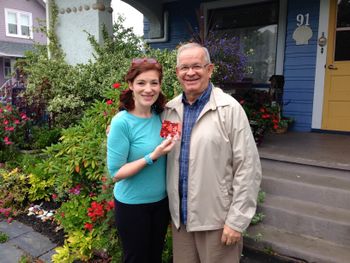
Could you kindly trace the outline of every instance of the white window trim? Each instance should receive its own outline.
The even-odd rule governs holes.
[[[6,8],[4,9],[5,15],[5,20],[6,36],[11,37],[21,38],[28,39],[33,39],[33,26],[32,13],[14,9],[10,9]],[[18,34],[11,34],[8,29],[8,12],[16,13],[17,19],[17,30]],[[20,20],[19,18],[21,14],[29,16],[29,32],[30,36],[24,36],[20,33],[22,32],[21,29]]]
[[[277,38],[276,59],[275,70],[275,74],[279,75],[283,75],[283,71],[285,46],[286,26],[287,20],[287,0],[279,0],[279,16]],[[212,9],[222,8],[243,5],[258,3],[264,2],[268,2],[270,0],[238,0],[234,1],[230,0],[222,0],[218,1],[202,3],[201,6],[203,10],[203,14],[205,23],[204,24],[204,29],[207,33],[208,12]]]

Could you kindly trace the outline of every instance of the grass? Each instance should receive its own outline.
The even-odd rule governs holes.
[[[7,242],[7,241],[9,237],[4,233],[0,231],[0,243],[4,243]]]

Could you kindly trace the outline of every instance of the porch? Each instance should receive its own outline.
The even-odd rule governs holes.
[[[245,242],[246,247],[272,252],[295,259],[295,262],[341,263],[348,262],[350,255],[350,141],[350,135],[335,134],[290,132],[282,135],[276,134],[269,134],[259,148],[263,171],[262,189],[266,194],[265,202],[257,209],[266,215],[263,223],[249,228],[248,232],[253,235],[258,233],[262,233],[262,239],[259,243],[247,238]]]

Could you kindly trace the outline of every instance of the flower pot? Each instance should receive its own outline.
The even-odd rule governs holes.
[[[274,133],[279,134],[283,134],[287,132],[288,128],[289,127],[279,127],[281,128],[276,128],[278,129],[271,131]]]

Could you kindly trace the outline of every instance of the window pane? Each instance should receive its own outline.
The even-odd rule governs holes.
[[[30,24],[30,20],[28,15],[21,14],[20,17],[20,24],[22,25],[29,26]]]
[[[29,27],[27,26],[21,26],[21,32],[23,36],[30,36],[30,34]]]
[[[9,59],[5,59],[4,62],[4,74],[6,78],[9,78],[11,75],[11,60]]]
[[[253,78],[253,83],[267,84],[271,75],[275,74],[276,54],[277,45],[278,15],[278,11],[279,9],[277,0],[253,5],[238,6],[230,8],[212,10],[209,15],[209,29],[225,33],[231,36],[237,36],[240,40],[241,48],[247,56],[248,64],[248,72],[244,77]]]
[[[17,20],[16,13],[10,12],[8,12],[7,15],[7,19],[8,19],[7,23],[16,24],[17,24]]]
[[[271,1],[271,2],[240,6],[236,6],[229,8],[215,9],[210,11],[209,16],[209,26],[210,30],[222,29],[235,28],[239,28],[259,26],[277,24],[278,20],[278,1]]]
[[[350,1],[348,0],[343,0],[338,3],[337,26],[338,27],[350,27]]]
[[[350,60],[350,48],[349,50],[350,44],[350,30],[348,31],[340,31],[336,32],[336,38],[335,57],[335,61],[343,61]]]
[[[15,24],[8,24],[8,30],[10,34],[17,34],[17,25]]]

